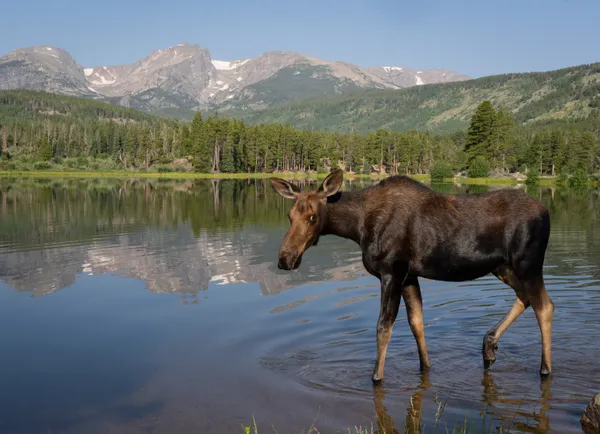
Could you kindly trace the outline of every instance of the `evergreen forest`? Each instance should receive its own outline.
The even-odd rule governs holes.
[[[0,170],[80,170],[103,171],[127,170],[160,172],[187,171],[206,173],[307,172],[325,172],[336,165],[356,174],[380,173],[418,175],[430,174],[434,177],[445,178],[461,173],[474,177],[500,176],[517,173],[541,176],[593,175],[600,173],[600,116],[597,109],[585,120],[532,123],[517,122],[510,111],[484,100],[476,107],[468,129],[436,134],[422,130],[392,131],[382,127],[365,134],[293,129],[289,124],[250,124],[238,119],[214,113],[208,115],[197,112],[191,121],[163,118],[135,110],[86,99],[34,91],[0,91],[0,135],[1,147]]]

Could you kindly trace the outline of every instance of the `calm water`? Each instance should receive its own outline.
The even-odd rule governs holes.
[[[421,424],[424,432],[451,430],[466,420],[478,430],[502,427],[518,432],[581,432],[579,418],[588,401],[600,388],[600,193],[592,191],[537,189],[528,191],[547,205],[552,213],[552,234],[545,267],[547,288],[556,306],[553,334],[553,378],[542,384],[538,375],[541,347],[539,329],[530,308],[502,336],[495,366],[484,374],[481,357],[482,336],[511,308],[515,293],[492,276],[465,283],[421,281],[424,300],[425,333],[433,369],[426,378],[419,374],[416,346],[402,307],[388,348],[384,386],[373,389],[370,378],[375,356],[375,327],[379,305],[379,282],[364,272],[358,247],[350,241],[327,236],[305,254],[301,268],[292,272],[276,269],[277,250],[288,225],[285,215],[291,203],[276,195],[266,181],[230,180],[215,181],[21,180],[1,179],[0,188],[0,433],[238,433],[255,418],[262,432],[297,433],[314,423],[321,433],[341,431],[360,425],[401,432]],[[440,185],[435,189],[458,192],[486,191],[487,187]],[[355,181],[344,189],[361,188],[364,184]]]

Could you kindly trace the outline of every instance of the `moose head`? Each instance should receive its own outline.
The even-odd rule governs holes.
[[[288,214],[291,225],[284,237],[279,250],[278,268],[286,270],[296,269],[300,264],[303,253],[311,246],[316,244],[327,220],[327,198],[336,194],[342,186],[343,180],[343,171],[339,169],[334,169],[316,190],[301,191],[297,186],[279,178],[271,178],[271,183],[276,191],[285,198],[295,200]]]

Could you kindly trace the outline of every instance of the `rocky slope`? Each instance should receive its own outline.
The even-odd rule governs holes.
[[[451,71],[437,70],[418,71],[394,66],[364,68],[344,62],[332,62],[292,52],[270,51],[256,57],[229,61],[213,60],[209,50],[198,45],[180,44],[169,48],[155,51],[134,64],[83,68],[64,50],[48,46],[20,49],[0,58],[0,89],[20,89],[43,90],[72,95],[90,97],[120,105],[137,108],[150,112],[181,109],[204,110],[218,107],[224,110],[249,110],[262,109],[282,103],[310,97],[345,93],[360,89],[397,89],[426,84],[466,80],[470,77]]]

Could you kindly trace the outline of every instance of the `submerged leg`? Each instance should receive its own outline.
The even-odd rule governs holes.
[[[541,334],[542,346],[542,353],[540,369],[540,374],[545,377],[551,373],[551,338],[553,314],[555,307],[546,290],[544,283],[543,277],[539,276],[524,283],[526,291],[537,319]]]
[[[417,345],[419,356],[421,372],[430,368],[430,364],[427,352],[424,330],[422,303],[422,297],[420,288],[417,277],[407,277],[402,288],[402,294],[405,302],[409,324]]]
[[[398,312],[400,303],[401,293],[399,286],[394,287],[393,276],[390,274],[381,274],[381,299],[380,312],[377,324],[377,357],[372,377],[373,383],[378,383],[383,379],[385,358],[388,345],[391,338],[392,328]]]
[[[500,280],[514,289],[517,297],[513,305],[508,313],[491,329],[487,332],[483,340],[482,351],[485,369],[489,368],[496,360],[496,356],[497,344],[501,336],[506,330],[525,310],[529,305],[529,300],[524,285],[517,277],[513,269],[506,266],[504,266],[497,269],[493,274]]]

